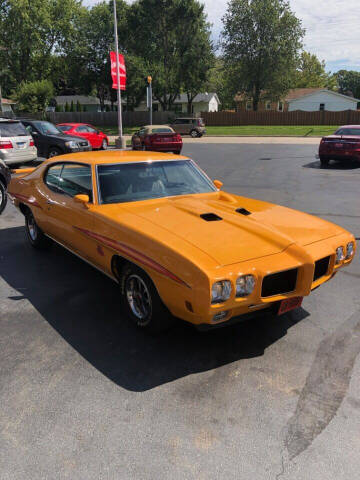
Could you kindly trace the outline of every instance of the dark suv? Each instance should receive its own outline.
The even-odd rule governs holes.
[[[65,134],[53,124],[47,121],[26,119],[24,117],[21,121],[33,138],[38,151],[38,156],[48,158],[58,155],[84,151],[88,151],[92,149],[91,144],[85,139]]]
[[[10,182],[11,176],[9,168],[6,166],[4,162],[0,159],[0,214],[1,214],[5,207],[7,202],[7,187]]]

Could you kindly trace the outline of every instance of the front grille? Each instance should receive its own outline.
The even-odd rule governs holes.
[[[267,297],[291,292],[295,290],[297,278],[298,268],[293,269],[268,275],[263,279],[262,286],[262,297]]]
[[[315,262],[315,268],[313,281],[315,281],[323,276],[327,273],[329,265],[330,260],[330,256],[323,258]]]

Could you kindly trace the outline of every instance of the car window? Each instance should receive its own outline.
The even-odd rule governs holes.
[[[97,133],[97,130],[94,128],[90,126],[87,126],[87,131],[90,133]]]
[[[178,119],[177,119],[172,123],[175,124],[179,124],[182,122]]]
[[[35,127],[36,128],[44,135],[55,135],[60,133],[61,135],[62,131],[53,124],[49,122],[43,121],[34,121],[33,123]]]
[[[349,135],[360,136],[360,128],[342,128],[335,132],[335,134],[340,135]]]
[[[9,121],[11,122],[0,122],[0,136],[3,137],[28,136],[29,135],[24,126],[21,122],[13,122]]]
[[[153,133],[174,133],[174,132],[171,128],[167,127],[157,127],[159,128],[154,128],[150,131]]]
[[[47,172],[45,176],[45,181],[46,185],[50,188],[50,190],[60,193],[59,187],[61,170],[62,170],[63,166],[63,164],[58,164],[51,166],[47,171]]]
[[[81,133],[87,133],[88,131],[88,127],[84,125],[80,126],[79,125],[76,129],[76,132]]]
[[[140,129],[138,133],[140,135],[144,135],[146,131],[146,129],[142,128],[144,129]]]
[[[71,130],[72,126],[64,125],[58,125],[58,127],[61,131],[65,132]]]
[[[163,197],[199,193],[212,192],[216,190],[211,182],[198,168],[194,163],[188,160],[181,160],[177,161],[161,161],[150,164],[146,162],[142,163],[106,165],[97,165],[101,203],[115,203],[130,202]]]
[[[72,197],[78,194],[85,194],[89,195],[90,201],[92,200],[92,182],[91,167],[88,165],[73,164],[67,163],[63,166],[59,180],[59,186],[61,190]]]

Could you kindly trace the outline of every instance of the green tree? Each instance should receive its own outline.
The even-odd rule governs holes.
[[[225,62],[229,69],[229,74],[236,73],[231,80],[236,89],[245,93],[252,99],[254,111],[258,109],[258,104],[263,91],[273,98],[277,98],[284,94],[291,87],[292,73],[297,66],[304,33],[300,22],[291,10],[288,2],[284,0],[229,0],[227,12],[223,18],[224,27],[222,44]]]
[[[219,108],[223,110],[231,109],[235,109],[235,102],[234,98],[238,90],[237,84],[233,82],[233,78],[236,78],[237,75],[235,71],[229,72],[229,65],[226,66],[222,57],[216,58],[214,67],[210,70],[208,83],[207,84],[207,90],[210,92],[216,92],[218,96],[221,103]]]
[[[351,94],[356,98],[360,99],[360,72],[344,70],[339,70],[335,75],[336,80],[339,88],[339,92],[346,95]]]
[[[66,102],[65,107],[65,112],[69,112],[70,110],[70,108],[68,102]]]
[[[78,99],[76,106],[76,110],[77,112],[81,112],[82,110],[82,106],[79,101]]]
[[[74,112],[76,111],[75,106],[73,101],[72,99],[70,106],[70,112]]]
[[[73,35],[76,18],[84,8],[79,0],[0,0],[0,45],[4,48],[0,49],[0,63],[8,67],[8,73],[5,84],[4,93],[7,94],[23,81],[28,82],[50,77],[53,56],[63,52],[67,42]]]
[[[14,97],[17,102],[17,107],[20,111],[24,111],[33,113],[38,112],[44,112],[50,101],[54,95],[54,91],[52,83],[47,80],[40,80],[42,81],[28,82],[22,82],[15,92]]]
[[[294,86],[296,88],[327,88],[332,89],[336,87],[336,82],[333,76],[325,71],[325,61],[320,61],[317,56],[309,52],[303,51],[301,54],[299,65],[295,73]]]
[[[128,17],[128,28],[129,36],[127,40],[128,50],[134,55],[144,59],[144,65],[148,72],[153,78],[153,94],[164,110],[171,110],[176,97],[182,90],[189,94],[190,104],[191,98],[206,83],[208,70],[210,65],[208,53],[211,49],[208,27],[203,6],[196,0],[137,0],[131,5]],[[204,51],[201,57],[201,47]],[[144,50],[146,44],[146,56]]]

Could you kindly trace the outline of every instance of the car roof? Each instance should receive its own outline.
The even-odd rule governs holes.
[[[161,124],[163,125],[146,125],[141,128],[145,128],[150,129],[155,128],[171,128],[170,126],[166,124]]]
[[[14,123],[14,122],[18,123],[21,121],[17,119],[14,119],[2,117],[1,119],[0,117],[0,122],[7,123]]]
[[[59,123],[56,125],[69,126],[80,126],[84,125],[88,126],[89,124],[77,122],[62,122],[64,123]]]
[[[351,128],[360,129],[360,125],[344,125],[340,127],[337,129],[344,128]]]
[[[190,160],[189,158],[184,156],[175,154],[146,151],[130,151],[113,150],[109,151],[100,151],[82,152],[53,157],[43,162],[47,164],[61,162],[74,162],[90,164],[94,165],[101,164],[129,163],[134,162],[168,161],[171,160]]]

